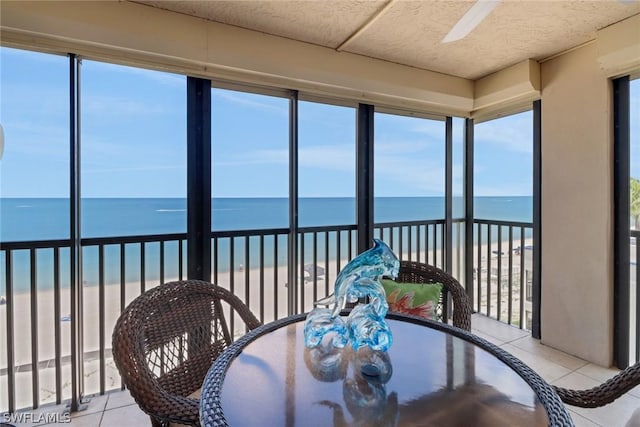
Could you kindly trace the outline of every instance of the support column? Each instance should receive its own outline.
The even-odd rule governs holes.
[[[70,81],[69,79],[70,145],[70,252],[71,320],[71,400],[70,409],[72,413],[84,409],[82,404],[84,395],[83,318],[82,254],[81,239],[81,171],[80,116],[80,76],[81,60],[74,54],[69,54],[69,61]]]
[[[453,126],[452,117],[448,116],[445,123],[445,263],[444,267],[445,271],[451,274],[453,269],[452,265],[453,255],[453,167]]]
[[[630,236],[630,91],[629,76],[613,79],[614,149],[614,186],[613,190],[614,210],[614,342],[614,362],[621,370],[629,365],[630,347]]]
[[[541,172],[542,168],[541,157],[541,100],[533,101],[533,250],[532,259],[533,263],[532,268],[533,273],[532,312],[532,322],[531,329],[533,338],[541,339],[541,286],[542,256],[541,233],[542,229],[541,214]],[[522,251],[522,257],[525,251]],[[523,312],[520,316],[524,316]]]
[[[357,112],[357,138],[356,161],[356,210],[357,232],[357,252],[361,253],[372,247],[374,232],[374,181],[373,177],[374,173],[374,156],[373,152],[374,136],[374,106],[367,104],[359,104]]]
[[[288,311],[289,315],[296,314],[297,310],[298,292],[298,265],[302,266],[302,262],[298,263],[298,91],[293,91],[290,96],[289,101],[289,227],[288,250]]]
[[[187,278],[207,281],[211,281],[211,80],[187,77],[187,262]]]
[[[464,183],[465,227],[465,287],[473,307],[474,301],[474,236],[474,181],[473,177],[474,169],[474,119],[466,119],[465,124],[464,145],[465,149],[464,160]]]

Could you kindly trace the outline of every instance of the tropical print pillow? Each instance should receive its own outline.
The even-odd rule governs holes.
[[[402,283],[387,279],[382,279],[381,283],[385,290],[387,302],[389,306],[389,310],[414,315],[433,320],[437,320],[436,308],[439,302],[442,288],[442,283],[429,283],[425,284],[409,283]]]

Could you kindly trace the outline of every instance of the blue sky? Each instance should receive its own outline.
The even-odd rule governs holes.
[[[186,197],[186,78],[182,76],[84,60],[82,67],[82,197]],[[1,78],[0,119],[5,131],[5,153],[0,165],[0,191],[3,197],[68,197],[68,61],[65,57],[0,48]],[[286,197],[288,193],[288,99],[217,89],[212,90],[212,191],[214,197]],[[440,196],[444,194],[444,122],[376,113],[375,120],[375,196]],[[355,130],[356,112],[354,108],[301,101],[299,105],[299,191],[301,197],[355,197]],[[475,195],[530,195],[532,191],[531,111],[479,124],[475,127]],[[462,194],[462,119],[454,119],[454,192]],[[632,114],[640,118],[640,80],[633,83]],[[634,157],[640,158],[639,121],[633,121]],[[632,174],[640,176],[639,160],[632,165]]]

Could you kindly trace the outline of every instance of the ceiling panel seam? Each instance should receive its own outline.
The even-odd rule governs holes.
[[[366,21],[354,32],[338,46],[336,47],[336,51],[342,51],[346,45],[353,41],[363,33],[375,23],[378,19],[384,15],[397,0],[389,0],[387,4],[386,4],[375,13]]]

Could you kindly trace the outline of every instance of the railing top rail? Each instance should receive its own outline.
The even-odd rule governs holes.
[[[502,226],[525,227],[529,227],[529,228],[533,227],[533,222],[512,221],[500,220],[478,219],[474,219],[474,223],[479,224],[495,225]]]
[[[103,237],[85,238],[81,239],[81,245],[86,246],[107,245],[114,244],[141,243],[169,241],[184,240],[188,237],[186,233],[171,233],[169,234],[143,235],[131,236]]]
[[[346,225],[324,226],[317,226],[299,227],[298,230],[301,233],[310,233],[330,231],[350,231],[357,230],[357,226],[354,224]]]
[[[187,238],[186,233],[173,233],[171,234],[145,235],[117,236],[115,237],[101,237],[81,238],[81,246],[95,246],[133,243],[184,240]],[[20,241],[0,242],[0,250],[15,250],[38,249],[48,249],[58,247],[69,247],[71,244],[70,239],[53,239],[49,240],[38,240]]]
[[[636,238],[640,237],[640,230],[630,230],[630,236],[632,237],[636,237]]]
[[[374,223],[374,228],[381,228],[398,227],[415,226],[422,225],[445,224],[445,219],[433,219],[429,220],[404,221],[400,222],[392,222]]]
[[[276,228],[274,229],[257,229],[235,230],[213,231],[211,233],[211,238],[223,238],[238,237],[255,236],[278,235],[285,235],[289,233],[289,228]]]
[[[20,241],[0,242],[0,250],[14,250],[37,249],[43,249],[59,247],[70,247],[70,239],[53,239],[51,240],[42,240]]]
[[[93,237],[81,239],[81,245],[86,246],[113,245],[118,244],[141,243],[186,240],[188,234],[184,233],[170,233],[166,234],[142,235],[135,235],[108,237]],[[0,250],[12,250],[41,249],[59,247],[66,247],[70,246],[70,239],[53,239],[51,240],[38,240],[20,241],[0,242]],[[271,235],[275,234],[279,235],[288,233],[288,229],[284,228],[278,229],[261,229],[226,231],[215,231],[211,232],[211,238],[239,237],[250,236]]]

